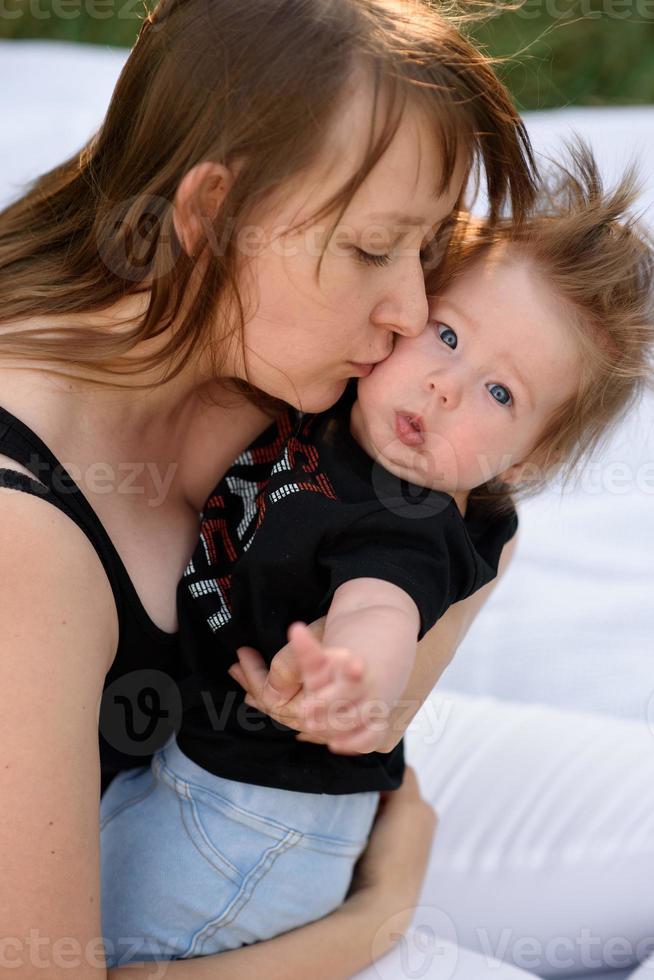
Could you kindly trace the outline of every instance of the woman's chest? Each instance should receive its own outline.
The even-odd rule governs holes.
[[[121,560],[146,613],[156,626],[168,633],[174,633],[178,627],[176,604],[177,585],[195,548],[199,533],[199,514],[176,494],[156,507],[148,507],[147,503],[126,502],[118,497],[112,500],[99,500],[87,492],[91,503]]]
[[[199,514],[207,497],[233,460],[270,420],[244,402],[230,409],[192,405],[168,431],[159,424],[152,433],[137,426],[137,417],[97,418],[87,406],[45,400],[32,405],[24,391],[8,389],[3,395],[4,407],[27,426],[31,447],[39,437],[58,463],[54,472],[48,464],[36,474],[37,480],[51,484],[55,494],[66,501],[68,476],[82,493],[93,514],[87,514],[87,522],[116,553],[147,616],[164,632],[173,633],[177,630],[176,589],[199,538]],[[28,472],[18,461],[21,455],[13,451],[2,465]]]

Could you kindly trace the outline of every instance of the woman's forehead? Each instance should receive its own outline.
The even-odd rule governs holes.
[[[341,216],[341,222],[364,222],[434,226],[446,218],[455,206],[467,175],[468,161],[464,146],[460,148],[453,172],[445,193],[440,193],[445,163],[438,138],[430,128],[424,113],[416,106],[407,105],[389,144],[354,193]],[[294,210],[296,223],[310,221],[312,216],[319,213],[359,173],[370,147],[371,106],[364,93],[357,92],[342,116],[336,119],[321,151],[315,160],[296,181],[287,202],[288,210]]]

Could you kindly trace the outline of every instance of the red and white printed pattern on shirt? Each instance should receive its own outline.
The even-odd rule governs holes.
[[[302,421],[300,431],[292,435],[293,424],[291,413],[286,413],[271,427],[269,440],[262,444],[261,439],[239,456],[207,502],[202,515],[200,541],[184,573],[191,596],[211,605],[212,611],[207,617],[207,623],[214,633],[230,622],[232,611],[230,598],[232,566],[250,547],[268,509],[291,495],[304,492],[319,493],[331,500],[338,499],[330,480],[320,468],[319,452],[311,438],[314,416],[309,416]],[[285,473],[290,477],[285,481],[274,480],[274,488],[268,493],[268,486],[272,478]],[[235,511],[241,519],[236,520]]]

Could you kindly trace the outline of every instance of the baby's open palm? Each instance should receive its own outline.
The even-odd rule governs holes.
[[[334,734],[327,743],[330,750],[337,753],[364,753],[372,750],[378,736],[367,724],[366,708],[372,698],[378,697],[371,674],[361,658],[344,648],[326,646],[316,638],[304,623],[294,623],[288,630],[289,644],[293,649],[303,685],[303,724],[307,731],[325,730],[326,725]]]

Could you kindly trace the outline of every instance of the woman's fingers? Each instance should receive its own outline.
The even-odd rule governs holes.
[[[227,670],[231,677],[247,691],[248,689],[248,681],[242,667],[241,667],[240,663],[235,663]]]
[[[247,689],[250,694],[256,698],[260,699],[268,673],[268,667],[258,651],[252,648],[243,646],[237,649],[237,654],[239,659],[239,663],[247,683]]]

